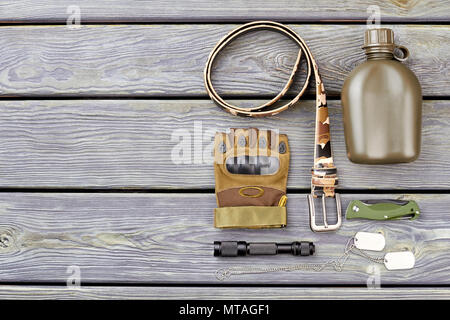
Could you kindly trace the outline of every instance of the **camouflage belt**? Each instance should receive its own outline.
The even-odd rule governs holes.
[[[204,80],[206,89],[211,99],[218,105],[234,115],[257,117],[275,115],[296,103],[304,93],[307,88],[313,71],[316,82],[316,117],[315,136],[314,165],[312,169],[311,192],[309,199],[311,222],[311,228],[315,231],[329,231],[338,229],[341,223],[340,198],[335,192],[338,181],[336,169],[333,162],[328,111],[325,91],[318,67],[310,50],[303,39],[287,26],[279,23],[268,21],[258,21],[245,24],[233,30],[218,42],[209,55],[204,72]],[[249,32],[263,29],[277,31],[291,39],[300,47],[295,63],[287,82],[279,93],[271,100],[261,105],[253,107],[241,107],[230,104],[220,97],[214,88],[211,80],[212,66],[219,52],[237,37]],[[306,79],[301,89],[295,97],[287,103],[277,107],[273,105],[285,95],[292,84],[301,60],[302,52],[306,58],[307,68],[307,74]],[[326,197],[335,198],[338,212],[338,222],[333,225],[328,225],[325,204]],[[315,218],[314,198],[322,198],[324,225],[320,226],[316,225]]]

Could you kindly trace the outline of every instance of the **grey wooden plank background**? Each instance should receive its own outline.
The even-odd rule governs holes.
[[[252,0],[238,0],[224,1],[214,0],[204,1],[186,0],[181,3],[177,1],[147,0],[98,0],[94,1],[84,0],[8,0],[1,3],[0,10],[0,20],[7,22],[21,22],[25,21],[38,22],[65,22],[68,16],[67,11],[68,6],[76,5],[80,7],[83,21],[90,22],[111,22],[115,21],[124,22],[143,21],[148,22],[171,21],[242,21],[265,19],[285,21],[301,21],[320,20],[325,21],[346,20],[356,20],[365,21],[368,15],[366,11],[369,5],[379,5],[383,21],[423,21],[444,20],[449,18],[449,2],[434,0],[408,1],[393,0],[389,1],[378,0],[372,1],[341,1],[337,6],[333,1],[321,0],[312,2],[304,0],[291,1],[287,0],[274,1]]]
[[[83,286],[78,289],[54,286],[32,286],[2,285],[0,289],[0,299],[68,299],[150,299],[154,300],[163,299],[174,299],[178,300],[191,299],[220,299],[243,300],[250,299],[255,300],[276,299],[291,300],[306,299],[310,300],[323,299],[341,300],[345,299],[368,300],[372,299],[405,300],[419,299],[424,300],[432,299],[437,300],[450,298],[450,288],[439,288],[414,287],[406,288],[382,288],[378,289],[358,288],[338,288],[302,287],[297,288],[289,287],[223,287],[219,288],[215,287],[145,287]],[[186,295],[187,290],[190,296]]]
[[[0,96],[99,96],[192,97],[206,97],[202,74],[208,54],[218,40],[237,25],[189,25],[164,25],[96,25],[84,26],[80,29],[69,29],[65,26],[6,26],[1,28],[0,49]],[[274,96],[282,87],[289,74],[297,52],[296,46],[277,32],[258,32],[243,36],[229,47],[217,63],[214,83],[220,93],[229,96]],[[354,67],[366,59],[361,48],[365,25],[291,25],[307,42],[320,66],[327,91],[330,95],[339,96],[343,81]],[[449,43],[450,25],[392,25],[399,42],[411,50],[411,59],[406,63],[417,75],[421,83],[424,96],[447,96],[450,83],[448,72],[449,51],[444,44]],[[299,87],[293,86],[292,93]]]
[[[289,195],[288,206],[288,227],[284,229],[252,230],[219,230],[212,227],[215,199],[213,194],[136,194],[110,193],[0,193],[0,282],[40,281],[65,283],[68,276],[67,267],[80,266],[82,284],[97,283],[206,283],[211,285],[236,283],[324,285],[351,284],[366,285],[372,263],[353,255],[342,273],[329,270],[320,273],[307,272],[272,273],[261,275],[236,276],[224,282],[216,280],[214,273],[220,267],[288,264],[303,263],[323,263],[342,254],[346,241],[358,231],[382,232],[386,238],[386,252],[410,249],[416,257],[416,266],[413,270],[389,271],[380,266],[380,285],[394,284],[423,285],[449,285],[450,254],[449,248],[450,234],[448,206],[450,195],[435,194],[421,195],[343,195],[343,204],[345,208],[350,198],[387,198],[416,199],[422,210],[422,216],[417,221],[396,221],[375,223],[371,221],[346,221],[337,233],[318,234],[310,232],[306,194]],[[216,240],[236,240],[263,241],[280,241],[307,240],[316,242],[317,255],[308,257],[281,256],[272,257],[215,258],[212,254],[212,243]]]
[[[193,162],[198,150],[206,153],[213,137],[206,133],[236,127],[255,127],[275,129],[288,134],[292,151],[288,187],[306,189],[310,188],[310,169],[312,165],[313,139],[315,113],[313,101],[303,101],[289,110],[274,117],[258,119],[251,119],[231,116],[207,100],[34,100],[28,101],[0,101],[0,187],[6,187],[141,188],[214,189],[213,164],[205,157],[198,163]],[[346,158],[341,111],[339,101],[330,101],[331,124],[336,165],[339,171],[341,189],[450,189],[450,173],[443,169],[450,160],[450,147],[445,139],[436,138],[450,136],[450,123],[449,104],[447,100],[432,101],[424,101],[423,144],[421,156],[417,161],[409,164],[369,166],[353,164]],[[189,165],[172,162],[172,152],[182,138],[177,135],[181,130],[190,133],[191,142],[186,144],[191,152]],[[195,125],[201,126],[200,130],[205,133],[202,149],[194,148],[193,144]]]
[[[380,6],[382,22],[406,23],[392,25],[399,43],[408,47],[412,55],[407,64],[419,77],[424,94],[423,151],[415,163],[391,166],[365,166],[350,164],[345,155],[339,97],[343,81],[350,71],[365,58],[361,49],[368,4],[362,1],[335,3],[328,1],[273,1],[251,0],[212,1],[108,0],[90,1],[8,0],[0,3],[0,25],[0,44],[0,189],[0,234],[0,298],[186,298],[186,284],[208,284],[208,287],[189,287],[190,298],[250,298],[430,298],[450,298],[448,287],[433,287],[449,285],[450,235],[448,204],[450,200],[449,147],[442,138],[450,135],[448,60],[450,3],[436,0],[418,1],[376,0],[369,4]],[[308,191],[312,158],[313,104],[309,99],[273,118],[247,119],[232,117],[213,105],[205,95],[202,73],[207,56],[216,42],[239,23],[257,19],[317,24],[290,24],[307,42],[318,62],[330,98],[333,141],[341,188],[351,192],[358,190],[434,190],[434,194],[343,194],[343,205],[356,198],[397,198],[418,200],[423,216],[417,221],[370,222],[366,221],[347,221],[337,233],[317,234],[310,232],[306,194],[289,194],[289,228],[277,230],[217,230],[212,227],[212,212],[215,205],[213,171],[210,163],[177,165],[171,162],[171,151],[178,142],[170,138],[177,128],[193,133],[195,124],[201,124],[203,130],[253,126],[278,129],[288,134],[293,152],[288,188]],[[250,103],[275,95],[287,78],[296,54],[295,45],[277,33],[257,32],[238,39],[221,56],[215,67],[214,83],[221,94]],[[357,231],[380,231],[386,235],[388,251],[410,249],[417,258],[416,269],[391,273],[380,266],[380,285],[416,285],[421,287],[370,290],[363,288],[335,288],[331,286],[351,284],[365,286],[370,273],[370,263],[359,257],[351,257],[344,272],[299,272],[241,276],[228,279],[225,284],[274,284],[280,287],[219,287],[213,273],[218,267],[240,265],[293,264],[297,262],[325,262],[340,255],[346,242]],[[317,244],[317,256],[304,258],[288,256],[221,259],[212,257],[213,240],[274,241],[311,240]],[[76,291],[65,288],[68,266],[80,266],[82,283],[89,285]],[[81,23],[114,23],[84,25],[79,29],[70,29],[64,25],[70,14],[67,9],[73,5],[81,7]],[[149,193],[67,192],[66,188],[131,189],[148,189]],[[8,282],[48,282],[56,286],[7,286]],[[88,286],[94,284],[140,284],[144,287]],[[35,188],[37,192],[10,192],[10,187]],[[331,287],[281,287],[286,284],[304,286],[322,285]],[[60,188],[66,192],[43,192],[45,188]],[[196,189],[197,193],[176,193],[181,189]],[[173,190],[166,193],[152,193],[156,189]],[[185,209],[194,203],[195,211]],[[155,284],[180,286],[150,286]]]

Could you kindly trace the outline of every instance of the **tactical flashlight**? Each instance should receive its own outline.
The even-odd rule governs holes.
[[[214,241],[214,256],[223,257],[233,257],[251,255],[266,255],[287,254],[291,254],[297,256],[307,256],[315,254],[315,245],[311,242],[298,242],[298,241],[290,243],[248,243],[244,241]]]

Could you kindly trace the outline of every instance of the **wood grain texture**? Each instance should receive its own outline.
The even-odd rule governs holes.
[[[157,300],[163,299],[180,300],[200,300],[204,299],[211,300],[221,299],[234,300],[260,300],[271,299],[294,300],[305,299],[309,300],[324,299],[342,300],[346,299],[361,300],[381,299],[386,300],[411,300],[415,299],[426,300],[450,299],[450,288],[426,288],[422,287],[370,289],[364,288],[315,288],[309,287],[305,288],[281,287],[217,287],[213,289],[209,287],[151,287],[83,286],[77,289],[53,286],[2,285],[0,289],[0,298],[19,300],[24,299],[47,300],[95,299],[108,300],[125,299],[142,300],[146,299]],[[174,312],[179,311],[174,308]],[[188,290],[189,295],[185,294]]]
[[[145,188],[214,189],[214,176],[211,160],[207,156],[211,154],[212,133],[235,127],[254,127],[276,129],[288,135],[292,154],[289,173],[288,188],[310,189],[310,169],[312,165],[315,110],[313,101],[304,101],[275,117],[252,119],[231,116],[207,100],[149,100],[65,100],[51,101],[0,101],[0,186],[4,187]],[[346,157],[341,110],[338,101],[330,101],[331,129],[336,164],[342,189],[450,189],[450,173],[442,168],[450,167],[450,147],[445,140],[437,137],[450,136],[449,101],[425,101],[423,111],[423,145],[420,158],[413,163],[394,165],[353,165]],[[182,141],[184,159],[172,158]],[[203,139],[197,139],[197,132],[203,132]],[[201,142],[200,148],[195,145],[196,141]],[[233,101],[240,105],[244,101]]]
[[[55,1],[43,0],[10,0],[1,2],[0,19],[6,22],[56,22],[65,22],[68,17],[67,8],[72,5],[78,5],[81,10],[83,22],[132,22],[136,21],[155,22],[180,21],[184,22],[223,21],[247,21],[256,19],[286,21],[326,21],[347,20],[365,21],[368,16],[367,10],[369,3],[362,1],[341,2],[338,4],[325,0],[314,1],[314,3],[304,0],[291,1],[287,0],[273,1],[251,0],[247,1],[239,0],[224,1],[214,0],[207,1],[203,0],[199,1],[190,0],[178,1],[145,0],[141,1],[107,0],[99,0],[95,1],[81,0],[76,1],[70,0]],[[387,1],[378,0],[370,2],[370,5],[377,5],[380,9],[382,21],[428,21],[449,19],[449,5],[446,1],[428,0],[417,1],[413,0],[393,0]]]
[[[203,81],[203,69],[208,55],[217,41],[237,25],[191,25],[159,25],[95,25],[83,26],[79,29],[70,29],[65,26],[6,26],[1,28],[0,55],[0,96],[92,96],[199,97],[206,97]],[[215,66],[214,84],[219,93],[228,96],[273,96],[280,91],[287,79],[297,53],[295,45],[278,33],[261,31],[246,35],[236,40],[223,52]],[[345,78],[354,67],[366,59],[361,48],[365,25],[291,25],[306,41],[319,64],[326,89],[330,95],[338,96]],[[449,50],[448,45],[450,25],[392,25],[399,43],[409,48],[412,58],[406,63],[418,76],[425,96],[448,96],[450,84],[448,73]],[[291,90],[292,94],[299,88],[305,71],[303,65],[296,85]]]
[[[364,198],[392,198],[417,200],[422,210],[422,216],[417,221],[396,221],[375,223],[368,221],[345,221],[343,226],[337,233],[317,234],[310,231],[306,194],[289,195],[288,206],[288,228],[272,230],[219,230],[213,228],[212,215],[216,205],[214,194],[181,194],[49,193],[0,193],[0,282],[30,282],[43,281],[64,283],[71,274],[66,271],[69,266],[79,266],[81,273],[81,283],[170,283],[175,284],[200,283],[213,285],[234,283],[323,285],[354,284],[365,286],[374,269],[374,265],[363,258],[352,256],[348,261],[342,273],[328,270],[321,272],[285,272],[256,275],[235,276],[225,282],[217,281],[214,274],[217,268],[235,266],[255,266],[306,263],[324,263],[341,255],[347,240],[358,231],[382,232],[386,238],[386,251],[412,250],[417,260],[414,270],[388,271],[381,264],[379,271],[381,285],[446,285],[450,284],[450,234],[448,206],[450,195],[431,194],[425,195],[343,195],[343,207],[347,205],[349,200]],[[212,254],[212,243],[216,240],[275,241],[284,242],[297,240],[314,241],[316,245],[316,255],[308,257],[298,257],[283,255],[272,257],[215,258]]]

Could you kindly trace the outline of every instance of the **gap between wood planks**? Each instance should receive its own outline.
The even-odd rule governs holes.
[[[123,188],[107,188],[86,186],[78,188],[54,187],[44,188],[46,187],[0,187],[0,193],[16,192],[29,193],[120,193],[118,194],[127,193],[168,194],[172,194],[176,193],[181,194],[211,194],[215,193],[215,189],[173,189],[151,188],[135,188],[131,187]],[[406,193],[411,194],[450,194],[450,189],[371,189],[338,189],[338,192],[342,194],[402,194]],[[311,189],[301,189],[287,188],[287,194],[309,194]]]
[[[211,24],[216,25],[239,24],[260,20],[268,20],[266,19],[224,19],[220,20],[216,19],[213,20],[173,21],[169,19],[165,21],[129,21],[125,20],[121,21],[88,21],[80,24],[83,26],[96,25],[181,25],[185,24],[194,25]],[[366,25],[368,21],[355,19],[353,20],[313,20],[293,20],[275,19],[273,20],[285,24],[290,24],[305,25],[309,24],[328,25]],[[407,21],[385,19],[384,21],[380,21],[380,25],[450,25],[450,20],[440,19],[416,20],[412,19]],[[4,22],[0,21],[0,27],[3,26],[62,26],[66,25],[66,21],[51,21],[47,22],[31,21],[21,21],[16,23],[12,22]]]
[[[163,100],[167,101],[174,100],[206,100],[210,101],[211,99],[207,97],[205,91],[205,95],[182,96],[172,95],[171,96],[145,95],[127,96],[129,95],[117,96],[113,96],[97,95],[59,96],[0,96],[0,101],[30,101],[37,100],[41,101],[50,100],[60,100],[64,101],[75,100],[150,100]],[[222,95],[222,99],[229,100],[233,99],[238,100],[269,100],[274,97],[270,95],[247,96],[243,95]],[[450,100],[450,95],[440,96],[428,95],[421,98],[426,101],[435,100]],[[327,94],[327,101],[339,101],[341,96],[334,94]],[[306,100],[315,100],[315,95],[309,94],[302,95],[301,101]],[[283,98],[289,101],[293,99],[295,95],[287,94]]]
[[[81,282],[81,288],[86,287],[161,287],[182,288],[186,287],[197,288],[262,288],[266,287],[271,288],[281,287],[286,288],[367,288],[367,285],[363,284],[303,284],[275,283],[262,284],[260,283],[217,283],[213,284],[209,283],[159,283],[123,282]],[[43,286],[66,287],[67,283],[63,281],[41,281],[37,282],[29,281],[16,281],[12,282],[6,281],[0,281],[0,286]],[[450,288],[450,285],[446,284],[409,284],[384,284],[379,288]]]

